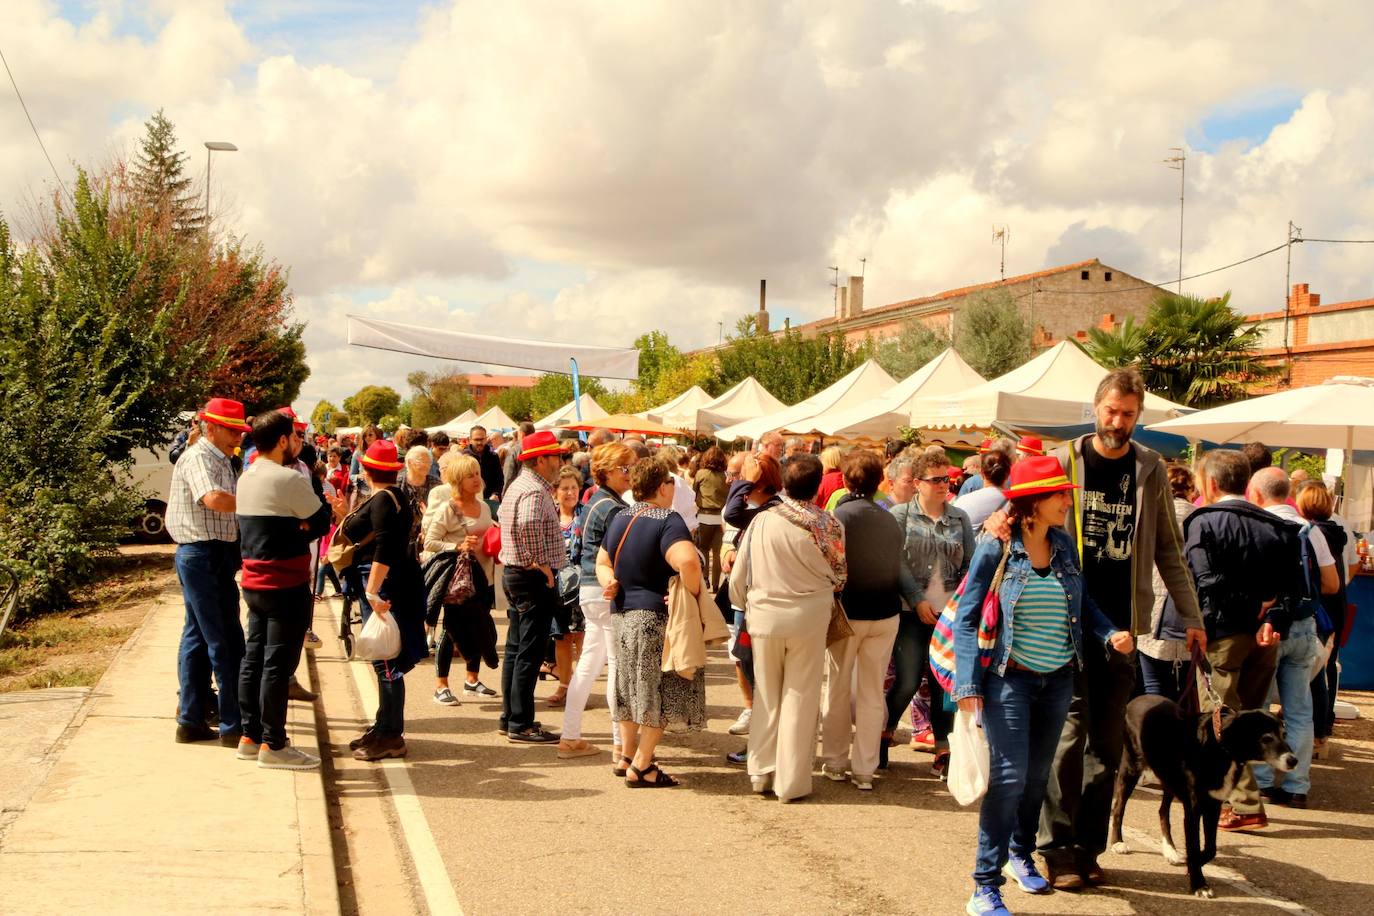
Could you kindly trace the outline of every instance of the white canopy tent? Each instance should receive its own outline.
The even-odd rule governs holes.
[[[769,431],[813,432],[812,418],[833,409],[841,409],[863,403],[891,388],[896,382],[871,358],[825,389],[790,407],[717,430],[716,437],[724,441],[733,441],[741,438],[756,439]]]
[[[990,428],[994,423],[1015,428],[1040,428],[1073,427],[1094,422],[1093,401],[1097,386],[1109,371],[1089,358],[1076,344],[1063,341],[1016,369],[958,394],[917,397],[910,409],[910,426],[929,428]],[[1185,413],[1188,408],[1147,392],[1140,422],[1147,424],[1159,422]]]
[[[362,426],[354,426],[352,427],[336,427],[333,434],[338,437],[352,436],[360,438],[363,428]]]
[[[768,392],[757,380],[750,376],[737,384],[709,403],[699,408],[696,415],[695,430],[709,432],[754,417],[773,413],[783,409],[787,406]]]
[[[850,439],[878,439],[895,434],[899,426],[909,425],[912,406],[920,396],[954,395],[983,384],[986,380],[970,367],[953,348],[949,348],[885,392],[867,401],[847,407],[829,410],[809,420],[815,430],[827,436]]]
[[[578,423],[579,419],[575,401],[571,401],[534,423],[536,430],[547,430]],[[593,421],[610,415],[594,400],[590,394],[582,394],[580,402],[580,421]]]
[[[697,385],[693,385],[690,389],[665,403],[637,415],[647,419],[679,429],[696,431],[699,410],[712,402],[712,397]]]
[[[481,426],[489,432],[504,432],[515,428],[518,424],[499,406],[493,405],[474,420],[469,426],[469,432],[472,426]]]
[[[639,349],[568,344],[472,334],[451,330],[418,326],[348,315],[348,342],[352,344],[403,353],[468,362],[565,374],[570,374],[570,359],[576,359],[579,374],[604,378],[635,380],[638,376]]]
[[[461,414],[443,423],[429,427],[425,427],[425,432],[431,434],[442,431],[451,437],[465,437],[470,426],[477,416],[475,410],[469,409]]]

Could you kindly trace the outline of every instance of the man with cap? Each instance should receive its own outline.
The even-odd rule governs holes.
[[[180,691],[175,740],[181,743],[219,738],[224,745],[236,748],[241,737],[238,681],[245,644],[239,617],[239,591],[235,576],[240,566],[236,504],[236,478],[230,458],[248,427],[241,402],[213,397],[198,415],[202,436],[187,448],[173,468],[166,518],[167,530],[176,543],[175,566],[187,610],[179,650],[178,672]],[[218,687],[220,725],[218,735],[206,722],[212,670]]]
[[[989,451],[997,440],[986,436],[979,445],[976,456],[971,456],[970,460],[975,457],[979,459],[979,471],[974,471],[968,475],[957,491],[957,496],[961,497],[980,489],[984,486],[984,480],[980,473],[981,467],[981,456]],[[966,459],[966,472],[969,470]]]
[[[556,586],[556,571],[568,563],[553,487],[566,450],[550,430],[523,434],[518,460],[522,469],[508,487],[499,507],[499,521],[502,537],[500,560],[504,566],[503,584],[509,605],[507,638],[502,669],[503,710],[498,728],[514,743],[551,743],[559,741],[559,735],[545,731],[534,718],[534,697],[537,674],[544,655],[553,616],[561,598]]]

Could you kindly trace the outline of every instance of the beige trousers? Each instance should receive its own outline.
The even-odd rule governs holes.
[[[755,678],[754,703],[748,745],[748,772],[751,777],[773,774],[773,791],[781,801],[804,797],[811,792],[822,676],[825,654],[825,630],[821,629],[803,637],[764,637],[751,634]]]
[[[883,684],[898,629],[898,615],[882,620],[850,620],[854,635],[827,648],[827,687],[822,735],[822,761],[833,769],[847,769],[857,776],[871,777],[877,768],[881,737],[887,714]]]

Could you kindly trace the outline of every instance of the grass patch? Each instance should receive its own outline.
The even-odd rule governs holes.
[[[15,689],[28,690],[64,687],[87,687],[94,686],[103,674],[107,666],[102,664],[86,664],[81,665],[50,667],[35,671],[20,679],[19,684]]]

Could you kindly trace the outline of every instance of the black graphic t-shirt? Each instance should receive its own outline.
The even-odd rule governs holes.
[[[1083,473],[1081,541],[1085,588],[1107,617],[1123,629],[1130,630],[1132,594],[1131,576],[1135,529],[1136,459],[1133,446],[1122,458],[1110,459],[1098,454],[1089,439],[1083,450]]]

